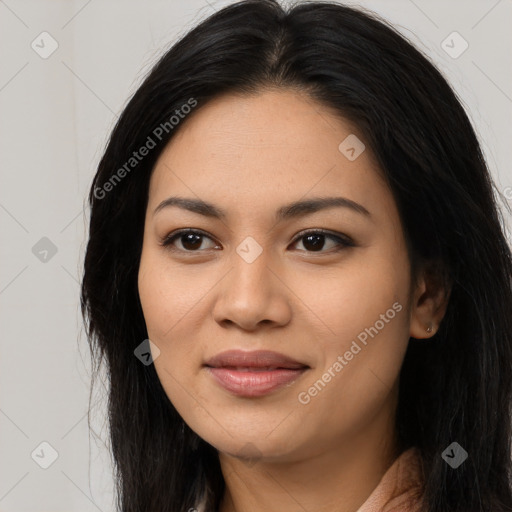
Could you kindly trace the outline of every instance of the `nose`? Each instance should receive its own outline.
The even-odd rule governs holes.
[[[285,278],[284,272],[279,270],[279,266],[272,263],[269,250],[265,249],[254,261],[246,260],[237,253],[233,252],[232,267],[216,288],[217,294],[212,314],[215,321],[224,327],[235,326],[248,331],[253,331],[265,324],[276,327],[285,325],[290,321],[291,315],[290,299],[293,295]]]

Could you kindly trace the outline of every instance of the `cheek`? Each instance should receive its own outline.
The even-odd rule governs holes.
[[[303,310],[306,314],[303,319],[296,319],[297,323],[308,322],[313,334],[322,334],[321,340],[325,342],[326,353],[330,354],[344,350],[357,335],[377,322],[381,332],[393,330],[402,331],[407,322],[404,312],[407,307],[409,285],[408,264],[407,257],[399,251],[384,252],[381,246],[355,254],[336,268],[319,270],[313,274],[302,274],[294,277],[292,285],[294,291],[304,304]],[[392,307],[396,303],[401,304],[402,313],[398,314]],[[381,320],[381,314],[386,317]]]
[[[186,395],[181,397],[180,392],[181,386],[190,387],[189,381],[195,379],[203,361],[204,347],[208,341],[200,332],[200,322],[198,316],[201,312],[201,302],[213,284],[207,279],[201,279],[201,275],[193,269],[179,267],[155,250],[150,249],[142,253],[138,279],[139,295],[149,338],[160,350],[160,354],[154,361],[155,369],[168,396],[174,403],[182,398],[186,402]]]
[[[162,281],[162,274],[159,268],[149,263],[143,258],[141,262],[138,281],[139,295],[149,337],[154,342],[161,341],[165,332],[171,328],[170,319],[169,315],[173,308],[169,301],[166,285]]]
[[[408,260],[404,253],[395,250],[385,253],[380,246],[379,251],[368,251],[360,261],[337,274],[318,279],[316,293],[310,293],[309,304],[311,310],[318,312],[324,326],[328,328],[328,335],[315,337],[316,351],[319,355],[319,366],[312,378],[310,392],[307,387],[301,390],[306,393],[303,402],[310,401],[310,410],[317,410],[342,397],[343,405],[354,412],[359,411],[354,417],[364,418],[363,411],[370,412],[379,400],[384,399],[398,377],[409,338],[408,297],[409,283]],[[301,292],[306,295],[306,287]]]
[[[149,249],[143,252],[141,259],[138,278],[139,295],[149,337],[153,336],[154,340],[161,343],[173,339],[174,335],[179,331],[180,325],[186,318],[189,311],[198,304],[205,292],[198,286],[199,282],[194,279],[193,271],[184,271],[172,264],[170,260],[158,254],[156,250]]]
[[[344,308],[336,307],[336,301],[326,302],[324,312],[330,312],[326,319],[337,337],[315,338],[317,354],[322,354],[320,364],[296,394],[301,427],[306,432],[322,431],[325,439],[334,439],[341,435],[355,438],[366,430],[378,413],[391,398],[392,392],[397,382],[408,342],[408,325],[406,304],[386,286],[379,294],[374,285],[373,294],[366,294],[368,290],[354,287],[352,295],[340,292],[338,304],[343,304]]]
[[[190,345],[195,336],[184,335],[185,331],[181,330],[186,323],[187,317],[187,310],[191,310],[187,301],[194,298],[183,294],[181,290],[188,288],[182,286],[180,274],[167,268],[163,262],[151,251],[143,252],[139,269],[138,282],[139,295],[149,338],[158,348],[160,353],[154,360],[155,370],[168,398],[182,416],[190,407],[190,397],[182,390],[187,388],[186,382],[195,371],[192,365],[196,361],[191,356]]]

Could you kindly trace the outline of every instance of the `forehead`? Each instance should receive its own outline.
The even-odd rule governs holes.
[[[249,208],[270,208],[302,197],[341,194],[361,203],[391,200],[390,193],[367,146],[355,160],[350,160],[343,151],[347,140],[352,144],[364,143],[364,138],[355,126],[304,94],[290,90],[271,90],[252,95],[227,94],[214,99],[199,108],[184,121],[157,161],[150,183],[150,205],[155,205],[172,193],[198,197],[216,203],[230,204],[239,209],[245,205]]]

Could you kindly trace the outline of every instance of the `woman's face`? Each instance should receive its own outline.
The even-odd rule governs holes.
[[[273,90],[250,96],[225,95],[205,105],[184,122],[157,162],[151,179],[138,286],[149,338],[161,351],[153,362],[165,392],[183,419],[197,434],[223,453],[251,455],[276,460],[295,460],[340,446],[356,446],[357,439],[391,437],[399,373],[410,335],[414,309],[411,305],[410,267],[398,212],[394,201],[358,131],[313,100],[291,90]],[[226,351],[274,351],[289,358],[293,363],[252,357],[211,362],[217,369],[206,366],[211,358]],[[189,209],[176,205],[158,206],[172,196],[212,205]],[[338,205],[301,207],[287,205],[336,197]],[[183,228],[200,232],[193,235],[180,234],[163,247],[161,241]],[[219,218],[212,210],[224,213]]]

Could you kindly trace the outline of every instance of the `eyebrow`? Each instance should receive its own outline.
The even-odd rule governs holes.
[[[300,217],[325,209],[336,207],[348,208],[357,213],[370,218],[371,216],[370,212],[360,204],[347,198],[341,197],[319,197],[306,200],[293,202],[283,206],[278,209],[275,216],[277,221],[282,221],[293,218]],[[153,216],[157,213],[165,208],[175,206],[204,216],[224,220],[229,216],[225,210],[208,202],[198,199],[173,196],[166,199],[159,204],[153,212]]]

